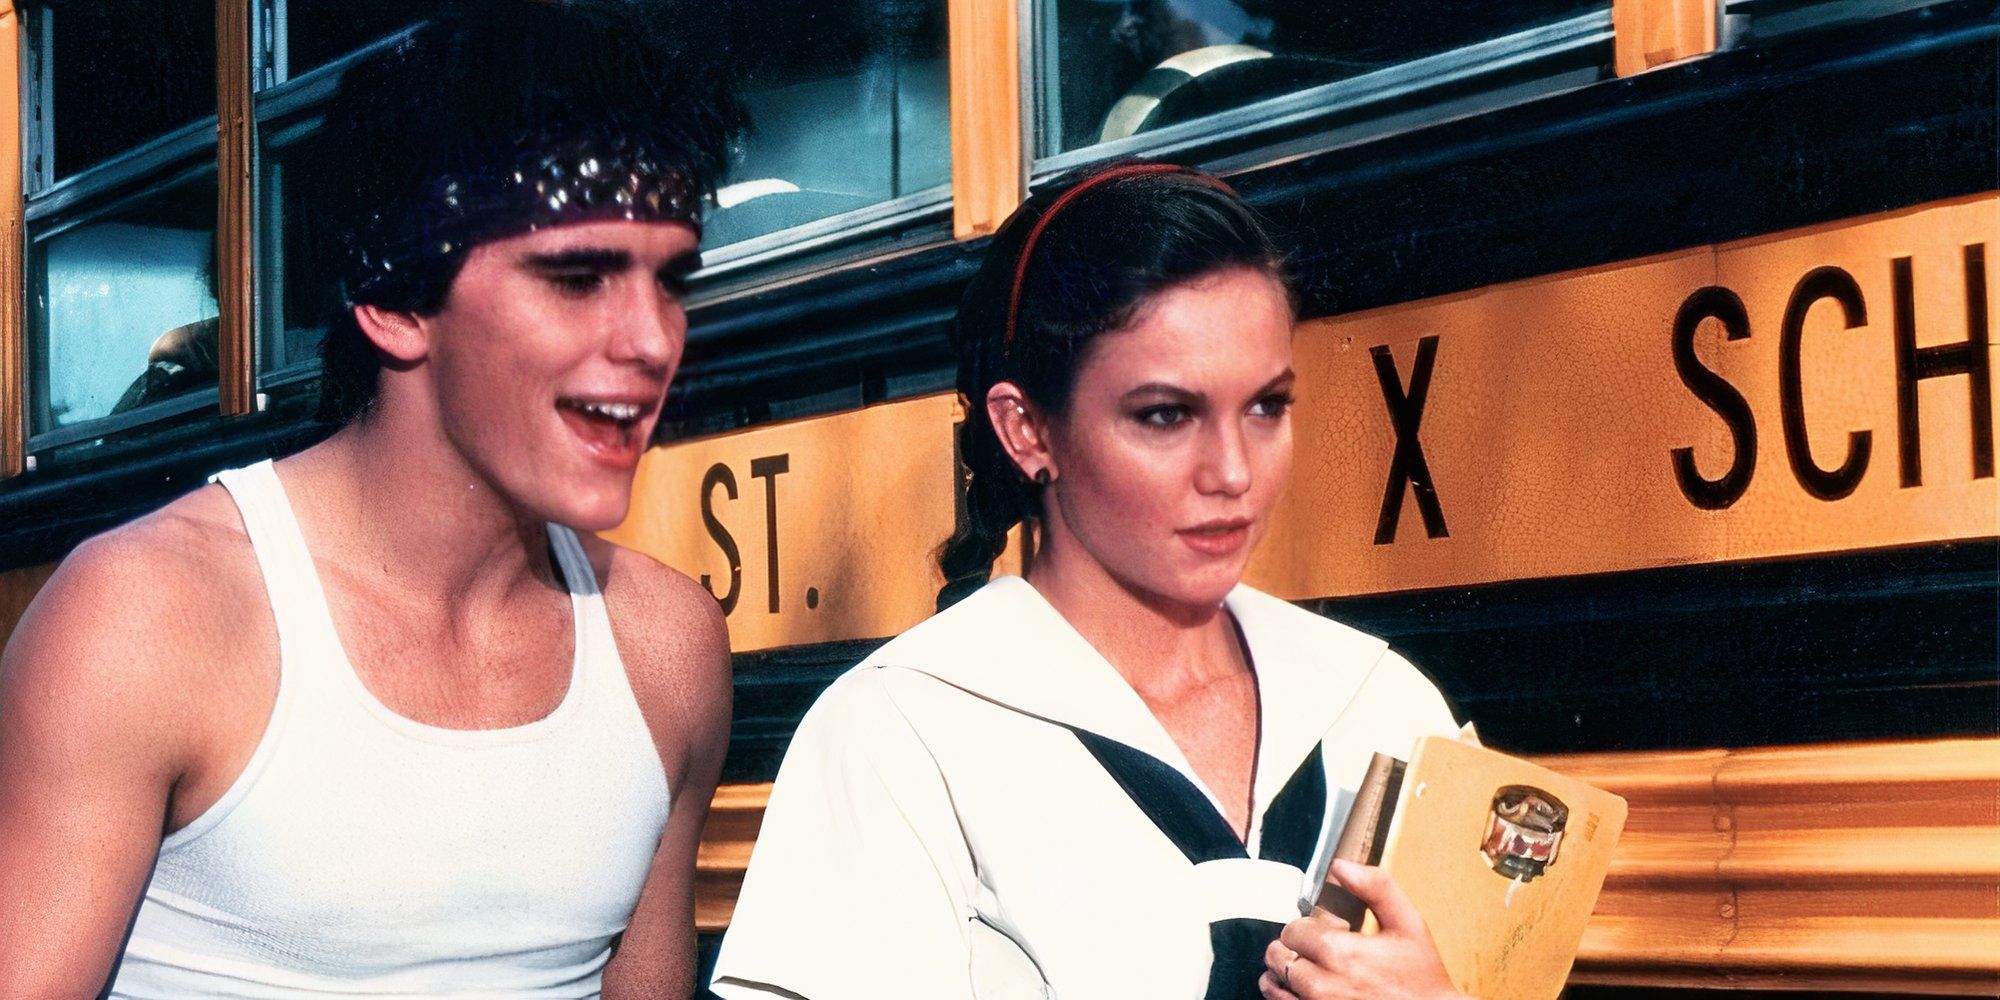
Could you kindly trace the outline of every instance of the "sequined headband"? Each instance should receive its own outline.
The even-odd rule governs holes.
[[[351,238],[345,295],[349,302],[363,301],[372,293],[458,259],[474,245],[501,237],[579,221],[614,220],[697,222],[701,199],[695,183],[656,149],[630,139],[589,137],[517,143],[515,157],[483,170],[436,178],[425,184],[410,206],[373,213]]]
[[[1234,196],[1235,190],[1220,179],[1179,165],[1163,163],[1135,163],[1107,169],[1078,183],[1056,198],[1034,223],[1020,250],[1012,283],[1004,332],[1003,347],[1010,352],[1015,341],[1024,281],[1034,249],[1043,232],[1062,209],[1087,191],[1111,181],[1138,176],[1177,174],[1192,182],[1215,188]]]

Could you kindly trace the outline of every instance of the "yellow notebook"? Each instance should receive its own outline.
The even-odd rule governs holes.
[[[1424,917],[1456,988],[1484,1000],[1551,1000],[1563,989],[1625,821],[1628,807],[1622,798],[1520,759],[1452,739],[1428,736],[1418,741],[1397,788],[1385,838],[1379,840],[1379,864],[1409,896]],[[1375,930],[1371,913],[1362,930]]]

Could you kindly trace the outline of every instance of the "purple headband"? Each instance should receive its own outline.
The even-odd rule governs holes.
[[[605,220],[678,221],[697,226],[701,197],[692,179],[671,164],[676,158],[627,137],[526,140],[514,145],[513,156],[485,169],[435,178],[424,185],[411,207],[373,213],[349,242],[345,298],[350,302],[366,301],[371,294],[439,271],[440,266],[454,263],[474,245],[507,236],[575,222]]]

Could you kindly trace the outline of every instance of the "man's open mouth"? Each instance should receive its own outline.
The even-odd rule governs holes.
[[[571,397],[557,399],[557,407],[567,425],[583,440],[594,456],[622,465],[634,460],[645,443],[639,439],[638,425],[653,410],[651,405],[630,401],[595,400]]]

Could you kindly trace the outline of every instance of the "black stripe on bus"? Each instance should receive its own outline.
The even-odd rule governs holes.
[[[1988,540],[1734,564],[1718,564],[1303,602],[1316,611],[1388,639],[1442,688],[1460,718],[1474,721],[1487,744],[1522,753],[1758,746],[1854,740],[1989,736],[2000,728],[2000,623],[1996,623],[1998,543]],[[806,646],[738,656],[736,728],[725,770],[726,781],[770,781],[799,717],[831,679],[881,645],[879,641]]]

